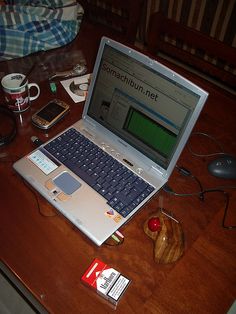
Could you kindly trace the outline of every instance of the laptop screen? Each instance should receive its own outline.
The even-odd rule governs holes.
[[[105,44],[104,50],[94,85],[87,114],[108,129],[117,135],[166,170],[171,159],[197,104],[198,104],[200,96],[184,86],[167,76],[132,57]]]

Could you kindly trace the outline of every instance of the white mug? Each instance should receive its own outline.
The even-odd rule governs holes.
[[[25,77],[25,75],[20,73],[12,73],[7,75],[2,78],[1,83],[5,95],[5,99],[7,103],[8,108],[14,112],[18,112],[16,113],[22,112],[26,110],[30,107],[31,101],[32,101],[38,98],[40,93],[40,89],[38,85],[35,83],[28,83],[28,79],[22,86],[20,86]],[[33,88],[37,90],[35,95],[31,97],[31,88]]]

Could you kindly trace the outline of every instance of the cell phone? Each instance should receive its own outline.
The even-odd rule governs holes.
[[[69,112],[69,108],[70,108],[68,104],[60,100],[56,99],[54,99],[48,103],[34,114],[32,116],[32,123],[36,126],[42,129],[48,129],[50,128],[57,122],[66,114]]]

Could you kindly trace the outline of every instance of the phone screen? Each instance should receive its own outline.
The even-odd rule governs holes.
[[[40,111],[36,115],[49,122],[50,122],[62,112],[66,109],[54,102],[50,102],[49,104]]]

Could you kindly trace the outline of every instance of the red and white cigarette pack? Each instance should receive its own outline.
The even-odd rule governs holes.
[[[130,283],[129,279],[113,268],[112,268],[103,262],[96,258],[89,267],[81,278],[84,283],[88,285],[92,288],[101,296],[116,306]]]

